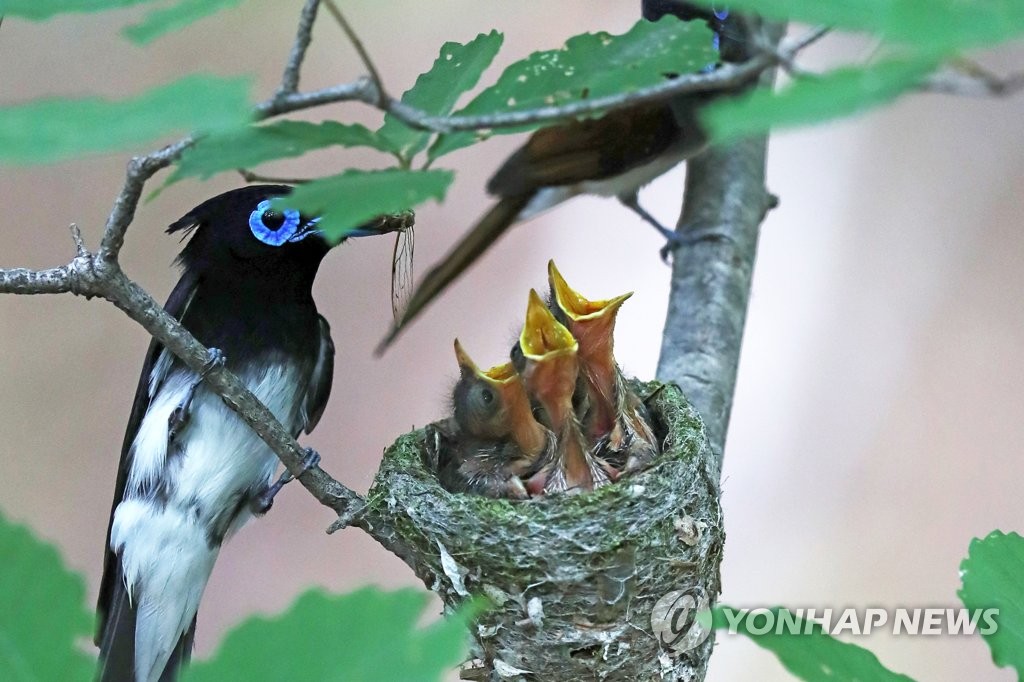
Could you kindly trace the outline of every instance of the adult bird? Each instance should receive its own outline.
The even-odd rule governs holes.
[[[173,680],[190,655],[199,603],[222,543],[252,516],[266,511],[281,483],[271,484],[279,461],[269,447],[203,383],[201,378],[154,339],[146,356],[123,443],[110,521],[98,607],[99,617],[96,641],[100,648],[99,679],[105,682],[164,682]],[[177,260],[183,271],[164,308],[212,352],[210,365],[225,363],[294,436],[313,430],[322,414],[331,389],[334,349],[327,321],[318,313],[310,291],[319,265],[331,247],[317,229],[317,220],[272,202],[291,191],[288,186],[268,185],[235,189],[200,204],[170,226],[167,232],[192,235]],[[351,235],[378,234],[383,228],[367,225]],[[317,460],[311,450],[308,465]]]
[[[598,118],[570,121],[535,131],[525,144],[510,156],[487,183],[487,191],[499,199],[439,263],[430,270],[413,293],[404,312],[379,347],[378,352],[387,347],[410,322],[511,227],[582,193],[615,197],[662,233],[672,246],[678,238],[642,208],[636,198],[640,188],[704,149],[709,139],[698,118],[698,110],[717,93],[701,92],[665,100],[638,104],[614,110]],[[703,9],[686,2],[646,1],[642,7],[645,20],[657,20],[669,13],[683,20],[702,19],[715,31],[715,46],[719,45],[717,32],[724,27],[725,13]]]

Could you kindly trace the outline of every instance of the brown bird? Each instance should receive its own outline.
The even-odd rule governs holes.
[[[706,147],[707,137],[696,117],[697,107],[709,96],[700,94],[681,99],[638,105],[610,112],[601,118],[573,121],[539,130],[503,164],[487,185],[488,192],[500,199],[453,248],[441,262],[429,271],[413,293],[405,311],[380,346],[384,348],[438,295],[492,245],[515,222],[525,220],[574,196],[585,193],[617,197],[672,241],[676,238],[673,232],[662,226],[637,204],[637,191],[643,186]]]
[[[558,322],[535,290],[531,289],[525,323],[519,341],[524,364],[523,378],[530,395],[540,404],[548,427],[556,434],[556,447],[553,455],[529,481],[527,485],[530,492],[579,492],[591,490],[612,480],[618,473],[605,462],[591,455],[574,409],[573,399],[579,374],[577,341],[566,327]]]
[[[532,471],[548,450],[554,449],[554,435],[535,419],[523,381],[510,362],[484,371],[479,368],[456,339],[454,343],[456,357],[460,368],[460,378],[453,391],[454,432],[450,426],[444,431],[449,449],[448,454],[439,453],[439,475],[445,487],[495,497],[525,498],[528,494],[520,478]]]
[[[627,472],[634,471],[650,463],[658,454],[656,439],[649,424],[650,418],[642,401],[627,385],[613,354],[613,333],[618,310],[632,292],[607,300],[589,300],[570,287],[557,269],[553,261],[549,261],[548,270],[552,304],[556,315],[578,341],[580,374],[589,397],[589,410],[584,419],[585,435],[597,454]]]

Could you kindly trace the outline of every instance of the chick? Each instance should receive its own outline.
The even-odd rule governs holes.
[[[589,410],[583,418],[585,436],[595,453],[625,472],[635,471],[651,463],[658,454],[657,442],[650,425],[650,418],[642,401],[627,385],[613,354],[613,333],[618,310],[633,292],[606,300],[589,300],[570,287],[557,269],[553,261],[549,261],[548,270],[552,304],[555,314],[579,343],[579,366],[587,401],[576,400],[578,404],[589,404]]]
[[[591,456],[574,409],[573,400],[579,371],[577,353],[579,347],[576,340],[566,327],[557,321],[536,291],[531,289],[525,323],[519,339],[523,365],[522,375],[528,392],[541,408],[547,425],[556,436],[556,446],[552,457],[543,462],[539,471],[530,478],[527,487],[530,492],[577,492],[588,491],[609,482],[615,474],[614,469],[601,460]]]
[[[534,418],[523,381],[510,362],[484,371],[479,368],[456,339],[454,343],[456,357],[460,368],[460,378],[453,391],[453,419],[439,429],[443,444],[438,449],[438,475],[443,485],[450,490],[471,492],[492,497],[525,498],[528,494],[520,477],[532,472],[545,453],[554,448],[554,435]]]

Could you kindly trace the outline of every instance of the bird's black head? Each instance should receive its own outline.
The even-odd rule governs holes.
[[[642,17],[649,21],[656,21],[667,14],[675,16],[684,21],[703,20],[715,34],[714,44],[723,62],[738,63],[748,60],[752,55],[744,24],[740,16],[726,8],[708,1],[704,3],[694,3],[687,0],[641,0]]]
[[[316,217],[304,216],[297,211],[272,205],[272,199],[289,194],[292,188],[282,185],[255,185],[232,190],[205,201],[170,226],[167,233],[183,232],[191,237],[179,256],[178,261],[185,269],[206,274],[222,271],[248,275],[274,275],[289,271],[308,271],[313,275],[331,246],[318,234]]]

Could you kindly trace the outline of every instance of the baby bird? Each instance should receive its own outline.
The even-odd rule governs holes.
[[[484,371],[479,368],[456,339],[454,343],[456,357],[460,368],[460,378],[453,392],[454,424],[441,431],[447,446],[439,454],[439,477],[445,488],[501,498],[526,498],[528,494],[520,477],[530,473],[548,450],[554,449],[554,435],[534,418],[523,381],[510,362]]]
[[[556,436],[557,445],[553,454],[529,480],[527,487],[531,493],[574,492],[588,491],[607,483],[616,475],[615,470],[606,463],[590,454],[574,409],[573,399],[579,371],[578,356],[579,344],[567,328],[557,321],[535,290],[531,289],[525,323],[520,336],[519,345],[522,353],[523,377],[527,389],[542,409],[548,426]]]
[[[649,424],[650,419],[645,406],[638,396],[628,388],[613,353],[613,333],[618,310],[633,292],[606,300],[589,300],[570,287],[557,269],[553,261],[549,261],[548,270],[552,304],[555,314],[577,340],[580,373],[589,399],[589,410],[583,419],[585,434],[595,453],[625,472],[635,471],[649,464],[658,454],[656,439]]]

